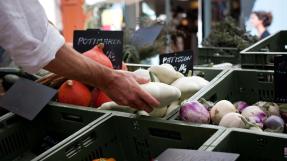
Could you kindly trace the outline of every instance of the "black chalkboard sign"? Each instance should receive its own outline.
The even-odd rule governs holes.
[[[57,90],[54,89],[35,82],[27,79],[21,78],[10,88],[4,96],[0,97],[0,107],[4,108],[16,114],[29,120],[33,120],[37,115],[48,103],[56,94]]]
[[[168,149],[165,151],[153,161],[236,161],[239,157],[241,155],[233,153],[214,152],[204,151],[196,150],[178,149]]]
[[[91,49],[96,45],[100,43],[104,43],[105,45],[104,51],[107,56],[109,57],[113,64],[114,69],[121,69],[123,56],[123,32],[121,31],[103,31],[96,29],[90,29],[86,30],[78,30],[74,31],[73,41],[73,45],[74,49],[81,53],[85,52]]]
[[[141,28],[136,31],[135,32],[132,37],[132,43],[139,48],[146,47],[144,46],[149,46],[153,45],[155,41],[159,35],[163,27],[162,25],[156,25],[154,26]]]
[[[274,80],[275,98],[275,102],[282,103],[287,103],[287,56],[285,55],[283,56],[279,56],[274,58]]]
[[[174,67],[176,71],[180,72],[185,75],[187,75],[190,70],[192,71],[193,69],[193,55],[192,50],[185,50],[187,51],[177,52],[178,53],[161,54],[159,60],[161,65],[162,64],[170,64]]]

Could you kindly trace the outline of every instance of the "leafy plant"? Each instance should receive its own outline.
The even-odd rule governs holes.
[[[205,39],[202,44],[205,46],[222,47],[233,47],[237,48],[241,50],[255,43],[258,39],[257,37],[253,36],[248,32],[244,29],[238,26],[234,19],[230,17],[228,17],[224,19],[224,21],[216,23],[212,31],[209,35],[208,38]]]

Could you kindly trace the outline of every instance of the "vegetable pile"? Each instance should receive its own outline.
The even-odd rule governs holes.
[[[57,100],[62,103],[84,106],[85,107],[94,107],[99,109],[108,110],[113,110],[134,113],[141,115],[151,116],[156,117],[163,117],[175,110],[182,102],[190,97],[202,88],[210,83],[206,80],[197,76],[190,76],[186,77],[182,74],[174,69],[172,65],[168,64],[158,65],[152,66],[148,69],[139,69],[133,72],[134,74],[145,78],[151,81],[149,83],[140,85],[142,89],[148,92],[160,102],[160,107],[153,107],[153,111],[150,113],[143,111],[137,111],[135,107],[131,107],[119,105],[111,100],[104,92],[99,89],[90,87],[81,82],[74,80],[68,80],[64,82],[60,87],[58,91],[58,95]],[[113,68],[112,64],[108,57],[105,55],[103,50],[104,46],[103,44],[98,44],[92,49],[82,54],[89,58],[109,68]],[[123,63],[123,69],[127,69]]]
[[[248,105],[245,101],[239,101],[232,103],[227,100],[223,100],[213,103],[204,99],[200,99],[199,101],[187,101],[183,103],[180,109],[179,115],[180,119],[188,122],[199,123],[209,123],[230,128],[241,128],[253,130],[258,131],[265,131],[270,132],[283,133],[285,128],[285,123],[287,120],[287,105],[285,104],[279,105],[275,103],[271,102],[259,101],[252,105]]]
[[[121,111],[135,113],[141,115],[156,117],[163,117],[169,114],[174,110],[179,107],[180,103],[189,98],[198,91],[210,83],[206,80],[197,76],[190,76],[186,77],[182,74],[178,72],[169,64],[163,64],[161,65],[152,66],[148,69],[137,69],[134,73],[147,79],[151,81],[146,84],[142,84],[141,88],[145,90],[158,100],[160,101],[160,107],[153,107],[153,111],[150,113],[143,111],[137,111],[134,107],[123,106],[119,105],[112,101],[103,104],[97,109],[112,110]]]

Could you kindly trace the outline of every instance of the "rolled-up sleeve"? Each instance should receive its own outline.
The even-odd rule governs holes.
[[[57,30],[48,21],[43,9],[38,0],[14,0],[12,1],[0,1],[0,46],[5,49],[8,54],[9,54],[16,64],[22,68],[27,72],[32,73],[36,72],[48,64],[52,60],[54,59],[57,52],[64,44],[64,39]]]

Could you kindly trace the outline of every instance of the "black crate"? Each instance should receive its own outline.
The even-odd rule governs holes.
[[[198,65],[207,64],[214,64],[227,63],[236,64],[240,64],[240,50],[236,48],[222,47],[199,47],[198,50],[199,50],[198,53],[197,63]]]
[[[241,69],[232,69],[227,72],[220,78],[218,79],[212,84],[203,91],[192,96],[189,100],[198,100],[201,98],[203,98],[210,101],[215,102],[222,100],[228,100],[232,102],[243,100],[250,104],[256,103],[258,101],[274,101],[274,82],[273,71],[269,70],[263,70]],[[179,112],[180,108],[178,108],[173,115],[167,119],[176,120],[180,119],[179,116]]]
[[[88,124],[97,119],[101,119],[108,116],[110,113],[85,110],[81,110],[77,107],[72,108],[54,103],[46,106],[40,113],[33,121],[29,121],[16,115],[12,113],[8,113],[0,118],[0,161],[13,161],[11,160],[19,161],[23,161],[30,160],[34,158],[57,144],[65,142],[65,139]]]
[[[241,58],[241,67],[243,68],[258,69],[274,69],[274,57],[287,54],[287,31],[280,31],[266,38],[245,49],[240,52]]]
[[[283,134],[267,133],[254,132],[249,130],[243,129],[229,129],[224,132],[221,137],[218,138],[205,150],[210,151],[236,153],[240,154],[238,161],[283,161],[287,160],[287,136]]]
[[[65,144],[64,144],[59,148],[36,158],[36,160],[47,161],[53,161],[57,160],[66,161],[90,161],[97,158],[104,157],[112,157],[119,161],[149,161],[157,156],[168,148],[198,149],[204,147],[203,149],[211,144],[213,140],[220,136],[224,132],[225,128],[217,127],[210,125],[190,125],[178,122],[179,121],[170,121],[148,118],[149,117],[131,118],[116,116],[112,116],[104,121],[101,121],[92,126],[87,130],[79,131],[77,136]]]

